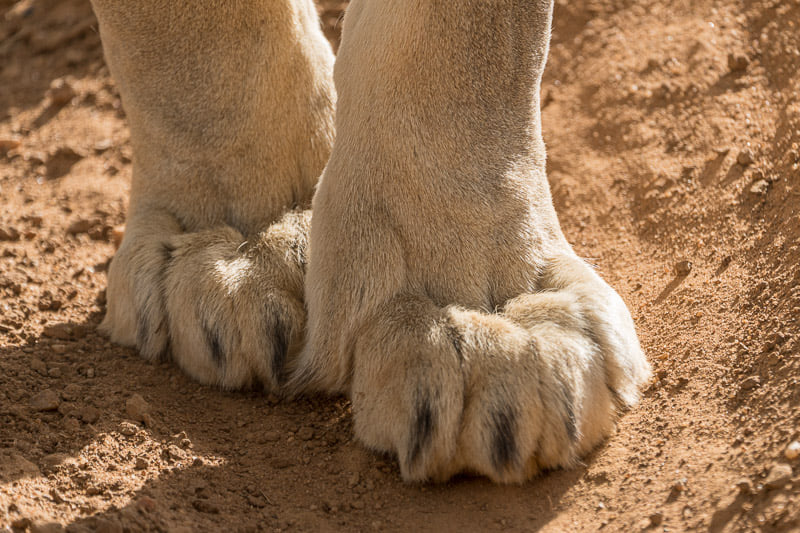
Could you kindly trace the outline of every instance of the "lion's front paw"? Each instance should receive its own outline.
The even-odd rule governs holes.
[[[141,283],[133,288],[144,296],[133,295],[133,301],[143,300],[146,305],[134,305],[137,321],[148,327],[140,327],[134,342],[145,357],[153,353],[155,341],[159,340],[161,353],[168,353],[186,373],[200,382],[230,388],[240,388],[260,383],[276,391],[285,378],[285,367],[288,358],[301,340],[305,322],[303,299],[303,282],[309,214],[290,213],[248,242],[237,230],[227,226],[196,232],[172,235],[161,244],[161,256],[153,269],[159,275],[151,277],[151,284]]]
[[[649,376],[649,367],[638,345],[628,313],[609,300],[617,296],[591,280],[587,286],[552,287],[549,291],[523,295],[508,302],[501,313],[489,314],[453,307],[439,308],[423,297],[396,297],[381,310],[356,344],[352,395],[356,434],[370,447],[396,453],[405,480],[444,480],[461,471],[477,473],[503,483],[524,481],[543,469],[570,466],[612,432],[618,412],[636,402],[639,387]]]

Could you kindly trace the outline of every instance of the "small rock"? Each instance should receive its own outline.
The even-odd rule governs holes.
[[[663,513],[661,512],[657,512],[652,514],[649,516],[649,522],[651,527],[656,527],[660,525],[663,521]]]
[[[30,401],[31,407],[36,411],[53,411],[58,409],[60,402],[58,395],[54,391],[47,389],[33,396]]]
[[[348,487],[352,489],[353,488],[359,483],[360,477],[358,472],[354,472],[349,476],[348,481]]]
[[[64,528],[61,524],[54,522],[50,522],[52,523],[35,524],[30,527],[30,533],[60,533],[64,532]]]
[[[126,412],[129,418],[130,418],[136,422],[141,422],[148,426],[152,426],[152,419],[149,412],[150,410],[150,405],[144,400],[142,396],[138,394],[133,394],[126,402]]]
[[[0,241],[20,241],[20,235],[19,231],[15,228],[11,227],[0,227]]]
[[[93,149],[98,153],[103,153],[109,149],[113,146],[113,142],[110,138],[106,138],[94,144]]]
[[[88,233],[90,229],[96,225],[96,221],[85,219],[79,219],[74,221],[69,225],[67,229],[67,233],[71,235],[75,235],[83,233]]]
[[[100,411],[96,408],[92,406],[86,406],[79,410],[79,416],[82,421],[89,424],[93,424],[98,421],[100,415]]]
[[[800,457],[800,441],[793,441],[788,445],[784,451],[784,456],[789,460],[794,460]]]
[[[677,495],[686,491],[687,487],[687,482],[688,482],[687,478],[682,478],[673,483],[671,488],[671,492],[673,495]]]
[[[17,139],[11,138],[0,138],[0,152],[7,152],[17,148],[21,145],[21,141]]]
[[[291,460],[283,458],[273,458],[270,462],[270,467],[277,469],[283,469],[291,467],[296,464]]]
[[[793,474],[791,466],[787,464],[780,463],[773,466],[764,482],[764,486],[768,489],[773,489],[780,488],[790,482]]]
[[[45,363],[40,359],[36,357],[32,357],[30,360],[30,365],[31,369],[35,371],[39,374],[44,376],[47,375],[47,367]]]
[[[69,460],[70,458],[67,454],[61,453],[54,453],[45,456],[41,458],[40,462],[43,467],[48,468],[53,468]]]
[[[149,467],[149,462],[146,458],[139,456],[141,457],[137,457],[135,463],[134,468],[137,470],[143,470]]]
[[[3,457],[2,471],[0,470],[4,475],[10,475],[14,477],[21,476],[39,476],[41,473],[38,466],[31,462],[21,455],[13,453],[9,456]]]
[[[262,441],[267,442],[276,442],[280,440],[281,436],[280,432],[276,431],[266,431],[262,436]]]
[[[186,451],[175,445],[170,445],[167,449],[167,453],[170,458],[177,461],[184,460],[187,456]]]
[[[47,94],[51,106],[58,107],[62,106],[68,103],[77,95],[72,85],[66,80],[61,78],[53,81]]]
[[[60,355],[66,353],[67,351],[67,346],[63,344],[54,344],[51,346],[51,350],[55,353]]]
[[[217,514],[220,512],[218,506],[212,503],[207,500],[201,499],[197,499],[192,502],[192,506],[198,511],[203,513],[212,514]]]
[[[687,276],[692,270],[692,266],[693,266],[691,262],[687,260],[683,260],[676,263],[674,267],[675,274],[678,276],[683,277]]]
[[[751,194],[762,195],[766,194],[769,188],[769,181],[761,179],[754,182],[751,186],[749,190]]]
[[[94,368],[90,368],[92,367],[86,369],[86,377],[92,379],[90,378],[94,378],[95,374],[95,372]]]
[[[45,326],[42,333],[46,336],[62,340],[70,340],[79,339],[85,337],[88,331],[87,326],[73,325],[65,323],[56,324]]]
[[[740,493],[744,495],[752,494],[752,484],[750,480],[746,478],[742,478],[735,484]]]
[[[154,511],[157,507],[157,502],[153,498],[146,496],[141,496],[136,502],[136,507],[141,511],[146,512],[150,512]]]
[[[760,378],[757,376],[749,376],[742,381],[741,386],[741,390],[750,390],[756,388],[760,386]]]
[[[748,149],[742,149],[737,156],[737,163],[742,166],[746,166],[751,165],[754,161],[754,157],[752,152]]]
[[[20,518],[11,522],[11,528],[25,531],[30,527],[32,523],[29,518]]]
[[[119,431],[122,435],[127,436],[133,436],[138,432],[139,428],[133,423],[124,421],[119,425]]]
[[[59,491],[55,488],[51,488],[49,492],[50,496],[54,503],[59,504],[63,503],[66,501],[65,500]]]
[[[297,433],[297,437],[301,440],[306,441],[313,439],[314,431],[311,427],[306,426],[302,427]]]
[[[727,58],[728,67],[731,72],[742,72],[746,70],[749,65],[749,61],[748,57],[742,54],[738,54],[730,53]]]

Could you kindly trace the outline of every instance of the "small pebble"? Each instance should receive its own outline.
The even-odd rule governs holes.
[[[9,138],[0,138],[0,152],[6,152],[17,148],[21,145],[21,141],[17,139]]]
[[[54,80],[51,84],[50,88],[47,92],[47,96],[52,106],[62,106],[68,103],[77,95],[72,85],[66,80],[61,78]]]
[[[28,518],[20,518],[11,522],[11,528],[24,531],[28,529],[31,524],[31,520]]]
[[[730,53],[727,59],[728,67],[731,72],[742,72],[746,70],[749,65],[749,61],[748,57],[742,54],[738,54]]]
[[[297,437],[301,440],[307,441],[313,439],[314,432],[311,427],[305,426],[300,429],[297,433]]]
[[[170,445],[167,449],[167,453],[171,459],[178,461],[185,459],[187,455],[186,451],[175,445]]]
[[[678,276],[683,277],[687,276],[692,270],[692,266],[693,266],[691,262],[687,260],[683,260],[676,263],[674,267],[675,274]]]
[[[742,166],[746,166],[751,165],[754,161],[754,157],[752,153],[749,149],[742,149],[737,156],[737,163]]]
[[[784,456],[789,460],[794,460],[800,457],[800,441],[792,441],[786,448],[784,452]]]
[[[789,482],[790,482],[793,474],[791,466],[787,464],[780,463],[773,466],[764,482],[764,486],[769,489],[781,488]]]
[[[61,524],[54,522],[50,522],[52,523],[35,524],[30,527],[30,533],[61,533],[65,531],[63,526]]]
[[[133,436],[138,432],[139,428],[134,424],[130,422],[123,422],[120,424],[119,431],[123,436]]]
[[[100,411],[96,408],[92,406],[86,406],[79,410],[79,415],[82,421],[89,424],[93,424],[98,421],[100,415]]]
[[[157,507],[157,503],[154,499],[147,496],[141,496],[136,502],[136,506],[140,511],[145,512],[150,512],[154,511]]]
[[[36,411],[53,411],[58,409],[60,402],[58,395],[54,391],[47,389],[33,396],[30,401],[31,407]]]
[[[96,221],[85,219],[77,219],[70,224],[67,229],[67,233],[71,235],[75,235],[83,233],[88,233],[90,229],[96,225]]]
[[[93,145],[93,149],[98,153],[105,152],[113,146],[113,142],[110,138],[106,138],[100,141],[99,141]]]
[[[20,235],[19,231],[12,227],[0,227],[0,241],[16,241],[20,240]]]
[[[276,442],[280,440],[281,436],[280,432],[276,431],[266,431],[262,436],[262,440],[265,442]]]
[[[77,400],[80,396],[82,390],[80,386],[74,383],[69,383],[61,392],[61,397],[66,401],[73,401]]]
[[[751,186],[749,190],[750,194],[762,195],[766,194],[769,188],[769,182],[763,179],[759,179],[754,182]]]
[[[659,512],[657,512],[650,515],[649,518],[650,525],[653,527],[656,527],[660,525],[663,521],[663,513]]]
[[[126,412],[129,418],[136,422],[141,422],[148,426],[152,426],[152,418],[150,415],[150,405],[145,401],[141,395],[137,394],[133,394],[126,402]]]
[[[54,453],[45,456],[41,458],[40,462],[43,467],[48,468],[52,468],[62,464],[70,459],[69,455],[62,453]]]
[[[756,388],[760,386],[760,378],[757,376],[749,376],[742,381],[741,386],[741,390],[750,390]]]
[[[47,375],[47,367],[45,363],[40,359],[33,356],[30,360],[30,365],[31,369],[35,371],[41,375]]]
[[[740,493],[746,495],[752,493],[752,484],[750,480],[746,478],[742,478],[735,484]]]

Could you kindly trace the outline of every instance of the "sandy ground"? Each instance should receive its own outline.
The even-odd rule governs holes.
[[[119,96],[105,66],[94,17],[87,0],[0,0],[0,531],[370,531],[682,531],[797,531],[800,526],[800,465],[791,446],[800,431],[800,0],[646,0],[557,2],[551,55],[544,82],[544,133],[549,151],[549,177],[564,230],[580,254],[591,259],[630,305],[656,376],[638,407],[623,417],[617,433],[574,470],[549,473],[521,486],[495,486],[483,479],[462,477],[444,485],[403,485],[393,458],[373,455],[352,439],[349,403],[343,398],[307,398],[290,404],[261,393],[227,393],[194,384],[173,366],[146,364],[134,351],[111,345],[94,330],[103,314],[106,272],[125,213],[131,173],[129,136]],[[327,34],[335,43],[343,2],[324,1],[320,7]]]

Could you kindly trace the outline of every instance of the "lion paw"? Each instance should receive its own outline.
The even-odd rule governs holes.
[[[129,293],[134,303],[130,308],[138,325],[131,341],[146,358],[171,356],[185,372],[198,381],[231,389],[260,384],[277,391],[285,377],[287,359],[301,340],[305,321],[303,302],[303,283],[309,214],[290,213],[266,230],[248,241],[236,230],[228,226],[184,234],[175,234],[150,246],[160,253],[149,257],[122,255],[128,266]],[[122,295],[118,292],[110,292],[109,313],[105,321],[113,336],[120,313],[112,313],[122,302],[111,300]]]
[[[445,480],[460,472],[474,472],[501,483],[522,482],[544,469],[571,466],[613,432],[618,413],[638,401],[638,388],[650,375],[649,366],[638,345],[629,314],[615,292],[587,273],[587,284],[572,284],[518,297],[506,303],[502,312],[490,314],[454,307],[439,308],[423,297],[396,297],[384,307],[356,346],[352,395],[356,433],[369,447],[396,453],[405,480]]]

